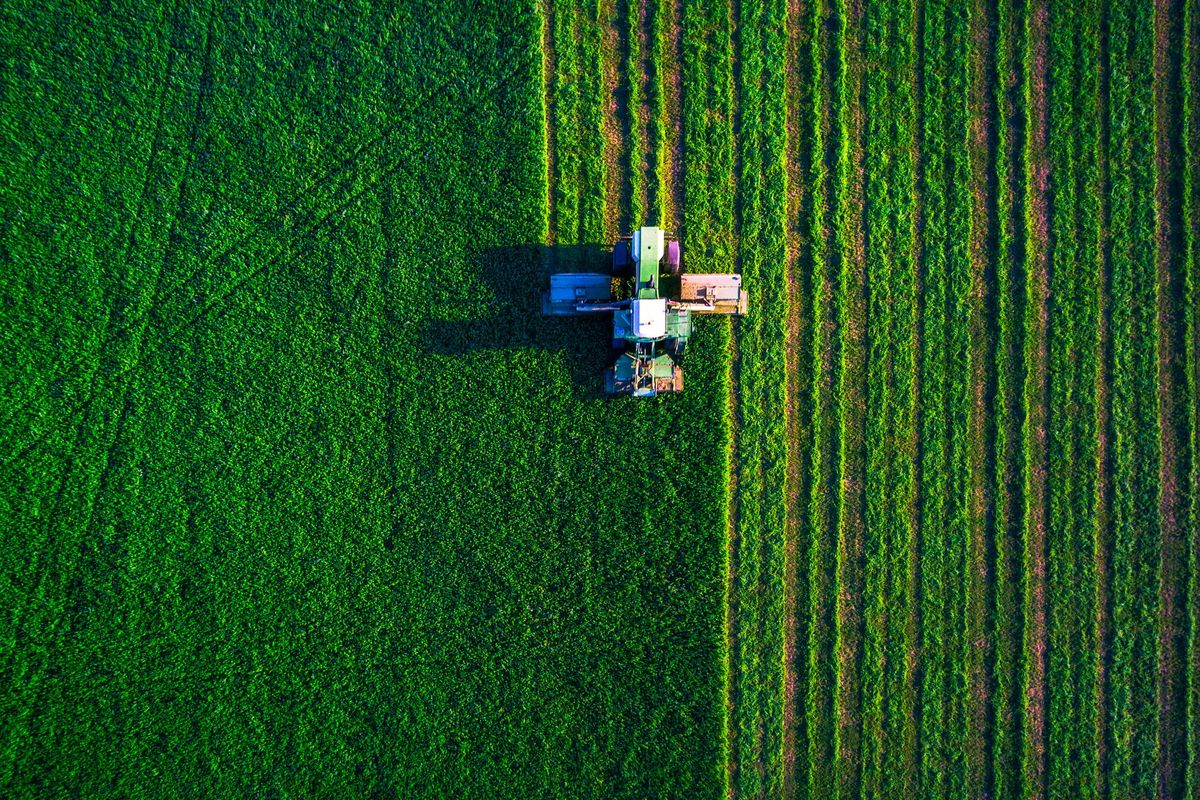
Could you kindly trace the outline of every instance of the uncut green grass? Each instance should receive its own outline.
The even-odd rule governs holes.
[[[25,65],[18,91],[3,94],[5,269],[3,443],[0,654],[0,783],[6,796],[100,795],[715,796],[719,783],[724,488],[720,332],[701,334],[689,362],[689,391],[671,404],[600,400],[604,326],[540,319],[536,299],[545,279],[540,22],[530,4],[481,5],[468,21],[456,4],[407,8],[250,6],[173,11],[115,7],[92,20],[34,6],[5,8],[0,34]],[[578,231],[594,234],[597,203],[581,192]]]

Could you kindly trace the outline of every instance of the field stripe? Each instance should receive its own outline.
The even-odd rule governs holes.
[[[620,191],[619,155],[622,148],[622,127],[614,124],[612,101],[615,93],[609,89],[609,82],[615,78],[615,59],[607,56],[605,45],[605,23],[611,0],[577,0],[585,6],[577,9],[581,70],[577,78],[580,87],[579,106],[581,129],[581,226],[579,244],[592,244],[608,242],[615,236],[619,215]]]
[[[696,272],[727,271],[734,265],[732,243],[733,226],[734,144],[732,129],[732,82],[728,8],[717,8],[692,0],[682,6],[680,37],[682,101],[682,151],[684,162],[671,162],[670,176],[682,175],[681,191],[675,188],[669,194],[683,198],[675,208],[682,215],[674,222],[675,230],[685,230],[687,270]],[[715,320],[707,327],[715,332],[715,352],[729,352],[729,362],[723,378],[729,398],[726,417],[726,495],[725,638],[722,665],[724,696],[721,742],[722,769],[726,797],[734,791],[738,753],[735,722],[738,700],[736,693],[736,661],[739,645],[737,593],[739,566],[737,479],[736,464],[740,463],[738,409],[733,388],[738,385],[738,345],[729,324]],[[668,73],[668,85],[677,83]]]
[[[968,692],[965,793],[971,797],[991,796],[994,790],[993,762],[995,641],[991,635],[993,620],[990,601],[994,570],[994,542],[995,421],[992,411],[997,396],[994,353],[997,314],[995,249],[997,244],[996,117],[995,39],[997,22],[991,4],[976,0],[970,12],[968,153],[971,191],[970,227],[969,366],[971,388],[967,440],[970,475],[969,498],[970,541],[967,568],[968,592],[966,606],[968,616],[966,674]]]
[[[1095,334],[1097,361],[1095,372],[1096,432],[1094,473],[1095,479],[1094,502],[1096,510],[1093,532],[1093,552],[1095,583],[1093,638],[1095,644],[1093,705],[1095,724],[1091,760],[1095,768],[1093,792],[1096,797],[1107,797],[1111,730],[1109,722],[1110,688],[1110,656],[1112,645],[1112,452],[1114,437],[1111,429],[1112,411],[1111,391],[1113,350],[1111,342],[1111,217],[1109,159],[1109,93],[1110,89],[1109,4],[1104,0],[1098,1],[1097,59],[1095,63],[1095,102],[1098,122],[1095,155],[1097,174],[1095,184],[1097,237],[1094,246],[1094,264],[1096,276],[1096,321]]]
[[[1182,211],[1183,135],[1181,82],[1183,9],[1179,0],[1155,0],[1154,9],[1155,238],[1156,242],[1159,450],[1161,454],[1158,513],[1161,524],[1158,631],[1158,796],[1178,796],[1184,791],[1186,754],[1185,675],[1186,529],[1190,493],[1197,490],[1187,484],[1190,470],[1185,361],[1186,295],[1182,247],[1185,241]]]
[[[970,313],[972,285],[970,249],[971,214],[969,130],[970,38],[966,4],[951,4],[946,26],[947,96],[944,136],[946,151],[944,196],[946,203],[946,346],[944,368],[946,376],[946,428],[948,435],[949,492],[946,515],[947,579],[945,674],[947,700],[944,726],[948,767],[947,790],[951,796],[962,796],[966,792],[969,690],[970,683],[968,643],[970,581],[969,561],[972,537],[971,499],[972,481],[970,432],[972,380]]]
[[[994,707],[995,711],[994,754],[995,796],[1004,797],[1019,796],[1022,710],[1021,671],[1021,634],[1024,624],[1021,563],[1021,524],[1024,501],[1022,480],[1024,408],[1021,395],[1024,382],[1024,297],[1025,230],[1023,225],[1025,125],[1023,93],[1024,78],[1025,6],[1023,0],[1001,0],[997,16],[996,67],[998,78],[996,89],[998,114],[996,158],[997,184],[997,329],[996,366],[997,386],[995,451],[996,468],[995,579],[993,636],[996,642]]]
[[[947,579],[951,554],[948,546],[947,505],[951,501],[949,487],[949,446],[947,378],[944,359],[948,349],[946,312],[948,308],[947,215],[947,157],[946,84],[952,79],[947,68],[947,26],[949,6],[941,0],[926,0],[922,49],[924,60],[921,131],[923,167],[920,181],[922,254],[920,262],[922,304],[920,308],[923,347],[919,372],[921,419],[919,427],[921,443],[919,491],[920,525],[921,690],[919,721],[920,793],[924,795],[944,795],[948,770],[945,720],[948,699],[946,670],[947,624],[950,611]]]
[[[739,594],[739,701],[737,795],[745,797],[779,797],[782,785],[783,619],[783,540],[786,517],[786,385],[784,344],[786,335],[786,194],[784,166],[785,107],[782,25],[775,24],[786,10],[782,0],[746,0],[733,6],[735,57],[738,200],[738,239],[753,244],[738,249],[745,282],[755,288],[756,303],[739,325],[737,394],[740,439],[738,488]]]
[[[834,650],[833,612],[835,540],[838,527],[834,499],[838,496],[835,456],[837,452],[836,426],[830,423],[835,414],[835,374],[839,356],[834,314],[837,254],[829,245],[837,205],[831,170],[840,143],[833,119],[841,99],[836,92],[836,44],[831,29],[838,20],[829,0],[814,2],[813,93],[812,111],[819,116],[814,127],[810,181],[815,197],[812,204],[813,343],[812,374],[813,397],[812,476],[809,509],[808,577],[809,599],[807,683],[804,702],[808,771],[802,796],[816,799],[835,795],[833,694],[834,678],[830,655]]]
[[[636,7],[636,0],[596,0],[594,6],[597,43],[599,84],[598,93],[592,100],[602,110],[603,128],[603,145],[604,207],[602,232],[596,242],[606,244],[644,221],[633,213],[633,197],[639,190],[644,174],[635,172],[633,158],[636,133],[632,116],[636,109],[634,87],[640,80],[635,64],[631,64],[629,12]]]
[[[1187,757],[1186,796],[1200,799],[1200,536],[1196,533],[1200,528],[1200,399],[1200,264],[1200,101],[1196,98],[1200,88],[1200,11],[1195,0],[1185,1],[1184,45],[1184,118],[1185,126],[1183,219],[1187,221],[1186,256],[1187,284],[1184,311],[1188,328],[1187,338],[1188,388],[1188,417],[1191,445],[1191,505],[1187,524],[1190,535],[1188,602],[1188,650],[1185,663],[1187,674]]]
[[[1104,277],[1096,256],[1101,238],[1102,218],[1098,188],[1099,172],[1100,112],[1097,101],[1100,30],[1099,2],[1090,0],[1081,6],[1085,16],[1076,22],[1071,105],[1075,119],[1075,170],[1069,182],[1075,198],[1074,300],[1075,317],[1072,342],[1076,352],[1069,372],[1074,394],[1071,409],[1071,504],[1074,522],[1068,538],[1072,541],[1074,580],[1071,617],[1075,666],[1072,674],[1074,723],[1070,733],[1074,769],[1069,790],[1081,798],[1094,796],[1097,770],[1097,720],[1102,717],[1094,700],[1098,692],[1097,657],[1099,646],[1095,622],[1100,594],[1094,539],[1100,513],[1097,504],[1097,454],[1099,445],[1097,376],[1104,356],[1096,333],[1100,324],[1100,304]]]
[[[551,127],[555,138],[553,143],[556,171],[552,178],[555,214],[555,229],[553,239],[556,244],[574,244],[579,242],[579,217],[581,182],[581,167],[578,75],[579,67],[577,17],[571,0],[546,0],[550,5],[555,72],[554,73]]]
[[[893,100],[885,73],[893,71],[895,39],[893,6],[869,3],[864,10],[864,59],[885,68],[868,71],[864,78],[865,131],[863,138],[863,158],[868,164],[863,211],[870,244],[865,253],[868,296],[866,325],[869,333],[866,396],[865,521],[862,587],[864,627],[860,680],[862,694],[861,729],[861,796],[880,798],[887,773],[884,764],[888,744],[885,732],[891,658],[889,637],[900,608],[891,602],[892,548],[902,546],[892,539],[892,518],[899,515],[894,506],[892,462],[896,444],[891,429],[892,346],[895,333],[892,325],[894,250],[897,244],[893,230],[889,188],[897,178],[894,160],[897,143],[895,124],[889,117]]]
[[[766,773],[764,787],[767,797],[778,797],[782,794],[783,776],[784,625],[785,611],[784,578],[784,554],[789,506],[787,496],[788,466],[786,345],[789,306],[787,259],[786,91],[785,87],[786,53],[785,38],[786,0],[766,0],[758,23],[764,30],[765,72],[762,86],[765,108],[762,152],[764,188],[764,233],[760,245],[764,266],[762,292],[765,349],[763,355],[764,395],[760,406],[765,418],[763,529],[765,555],[758,590],[763,595],[761,677],[766,695],[763,728],[763,749]]]
[[[656,129],[659,139],[657,154],[660,208],[657,212],[663,226],[680,237],[684,237],[683,218],[684,181],[682,172],[684,164],[683,83],[683,44],[680,0],[656,0],[654,8],[655,51],[662,87],[662,101]]]
[[[538,8],[542,23],[542,111],[544,139],[546,196],[545,201],[546,208],[544,242],[552,248],[555,244],[558,223],[556,205],[557,162],[556,109],[554,88],[557,65],[555,42],[555,0],[540,0]]]
[[[627,104],[629,117],[629,136],[627,148],[630,180],[629,216],[633,224],[639,224],[643,221],[657,223],[659,218],[651,210],[656,203],[657,184],[652,171],[655,145],[651,132],[652,106],[655,96],[655,79],[649,45],[647,0],[623,0],[627,2],[626,67],[629,78],[629,95]]]
[[[763,506],[764,462],[763,398],[764,394],[763,316],[768,295],[763,286],[764,274],[762,252],[764,193],[760,156],[762,144],[763,106],[761,83],[764,70],[762,44],[757,38],[761,31],[755,23],[761,7],[752,0],[736,0],[731,4],[734,52],[736,168],[738,237],[755,245],[741,250],[740,266],[747,285],[755,286],[757,303],[740,326],[738,346],[738,380],[735,385],[738,409],[739,433],[737,510],[738,530],[737,618],[738,636],[736,727],[737,755],[735,797],[757,798],[766,794],[763,710],[769,699],[761,675],[763,620],[761,581],[765,538]]]
[[[1080,599],[1076,598],[1075,552],[1072,531],[1083,522],[1076,518],[1072,499],[1075,480],[1076,394],[1072,366],[1078,355],[1076,324],[1078,315],[1076,255],[1078,248],[1074,183],[1077,164],[1077,112],[1073,109],[1075,36],[1079,25],[1067,25],[1057,6],[1051,10],[1048,62],[1049,122],[1047,165],[1055,183],[1048,232],[1053,241],[1052,266],[1049,278],[1048,328],[1050,332],[1047,431],[1048,438],[1047,583],[1047,766],[1046,784],[1049,796],[1060,797],[1067,793],[1076,769],[1071,763],[1072,731],[1077,725],[1072,685],[1080,668],[1076,652],[1080,639],[1073,625]]]
[[[786,332],[784,357],[786,377],[786,468],[783,573],[784,588],[783,633],[782,794],[791,798],[797,793],[798,741],[803,741],[804,714],[797,708],[799,687],[804,681],[804,661],[800,656],[807,642],[800,610],[807,605],[807,582],[800,580],[801,534],[808,523],[804,499],[808,493],[807,456],[811,448],[811,423],[808,415],[811,373],[806,367],[805,356],[811,349],[811,324],[809,317],[812,272],[806,258],[809,235],[807,206],[812,200],[804,179],[809,172],[812,118],[803,112],[810,89],[806,57],[811,44],[811,28],[806,18],[812,7],[797,0],[786,0],[784,83],[786,124],[785,130]]]
[[[895,83],[890,116],[895,125],[895,178],[889,182],[890,204],[894,210],[891,223],[894,332],[891,345],[892,370],[889,380],[895,411],[892,425],[895,443],[890,460],[893,479],[893,509],[890,535],[895,547],[889,591],[893,613],[889,633],[888,724],[882,797],[912,797],[918,790],[919,596],[919,526],[918,483],[920,476],[919,409],[920,386],[916,378],[922,344],[919,314],[920,205],[918,191],[920,171],[920,99],[923,64],[919,49],[923,13],[918,3],[894,5],[891,27],[893,72],[906,78]]]
[[[838,265],[836,332],[839,339],[838,354],[838,486],[835,626],[836,647],[835,700],[836,705],[835,766],[838,797],[857,797],[861,778],[861,720],[859,676],[863,637],[861,572],[864,530],[865,423],[867,339],[866,234],[862,210],[865,191],[862,46],[859,37],[864,13],[859,0],[841,0],[839,5],[840,35],[838,82],[840,136],[837,167],[837,249],[840,254]]]
[[[1153,618],[1158,592],[1159,521],[1157,517],[1158,436],[1155,315],[1153,143],[1152,121],[1135,110],[1152,107],[1152,17],[1143,3],[1117,2],[1111,18],[1111,89],[1112,259],[1113,428],[1115,432],[1113,469],[1114,573],[1114,645],[1112,679],[1112,731],[1114,750],[1110,775],[1112,796],[1149,795],[1155,790],[1157,773],[1155,685],[1144,678],[1156,669],[1155,631],[1141,622]]]
[[[1024,431],[1025,454],[1024,573],[1026,577],[1023,685],[1025,706],[1022,766],[1024,797],[1043,797],[1046,791],[1047,548],[1047,511],[1049,343],[1050,197],[1048,151],[1049,123],[1048,7],[1045,0],[1033,0],[1027,20],[1026,81],[1028,139],[1025,177],[1029,192],[1025,216],[1027,238],[1027,293],[1025,358],[1027,365],[1024,393],[1026,412]]]

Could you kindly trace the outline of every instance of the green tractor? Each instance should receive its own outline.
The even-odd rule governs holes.
[[[683,391],[683,378],[680,361],[691,333],[692,314],[719,314],[739,316],[747,312],[747,299],[738,274],[681,274],[680,243],[657,227],[644,227],[614,244],[612,252],[612,273],[560,273],[551,275],[549,290],[543,294],[543,314],[551,315],[613,313],[613,359],[605,374],[605,392],[647,397]]]

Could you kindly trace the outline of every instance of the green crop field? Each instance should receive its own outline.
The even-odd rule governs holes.
[[[0,797],[1200,798],[1200,0],[914,0],[531,0],[205,4],[10,2],[0,8]],[[688,272],[741,272],[751,297],[746,317],[704,319],[688,348],[685,392],[649,400],[603,396],[608,320],[542,317],[539,298],[551,270],[600,270],[616,236],[649,221],[679,235]]]

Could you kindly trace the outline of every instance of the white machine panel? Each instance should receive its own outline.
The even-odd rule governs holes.
[[[650,339],[663,337],[666,333],[666,298],[662,299],[645,299],[632,301],[633,326],[635,334],[638,338]]]

